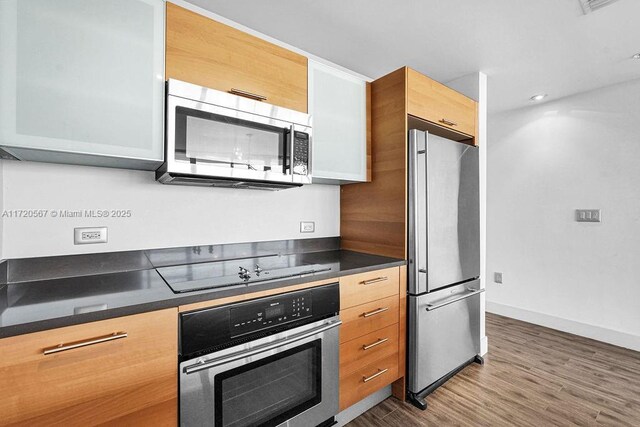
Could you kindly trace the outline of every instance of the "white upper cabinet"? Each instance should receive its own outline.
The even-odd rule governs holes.
[[[314,183],[341,184],[352,182],[363,182],[367,180],[367,108],[366,81],[347,73],[309,59],[308,67],[309,73],[309,111],[313,118],[312,173]]]
[[[154,169],[161,164],[163,156],[164,76],[164,0],[0,0],[0,145],[5,152],[21,160],[84,164],[127,168]]]

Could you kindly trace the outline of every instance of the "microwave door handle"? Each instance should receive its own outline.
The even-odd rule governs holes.
[[[275,349],[282,346],[297,342],[341,325],[343,321],[337,321],[322,325],[311,330],[298,335],[281,339],[274,342],[249,351],[242,351],[234,353],[228,356],[213,359],[207,362],[194,364],[184,368],[183,372],[188,375],[200,371],[236,361],[258,354]]]
[[[289,129],[289,149],[286,157],[287,157],[286,161],[288,165],[289,174],[293,175],[293,167],[294,167],[293,163],[295,139],[294,134],[295,136],[295,125],[293,124],[292,123]]]

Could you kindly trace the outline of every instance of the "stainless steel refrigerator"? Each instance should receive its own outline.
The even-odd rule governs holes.
[[[409,225],[408,248],[409,267],[408,294],[408,376],[407,383],[410,401],[422,409],[426,408],[425,397],[471,362],[482,363],[480,351],[480,283],[479,188],[479,165],[478,148],[418,130],[410,130],[409,135]]]

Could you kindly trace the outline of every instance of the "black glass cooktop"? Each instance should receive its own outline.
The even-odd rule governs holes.
[[[183,293],[225,287],[244,285],[272,280],[302,276],[331,270],[331,267],[319,264],[303,264],[296,255],[280,256],[275,255],[256,258],[221,261],[193,264],[156,268],[159,273],[167,283],[174,293]]]

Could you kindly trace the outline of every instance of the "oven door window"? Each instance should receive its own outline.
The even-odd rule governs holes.
[[[314,341],[216,375],[215,380],[215,427],[275,426],[316,405],[321,402],[321,339]]]
[[[182,107],[176,107],[175,138],[175,159],[192,163],[206,163],[224,167],[285,173],[286,167],[285,157],[287,140],[291,130],[286,127],[280,127],[209,112]],[[233,116],[233,109],[229,112]]]

